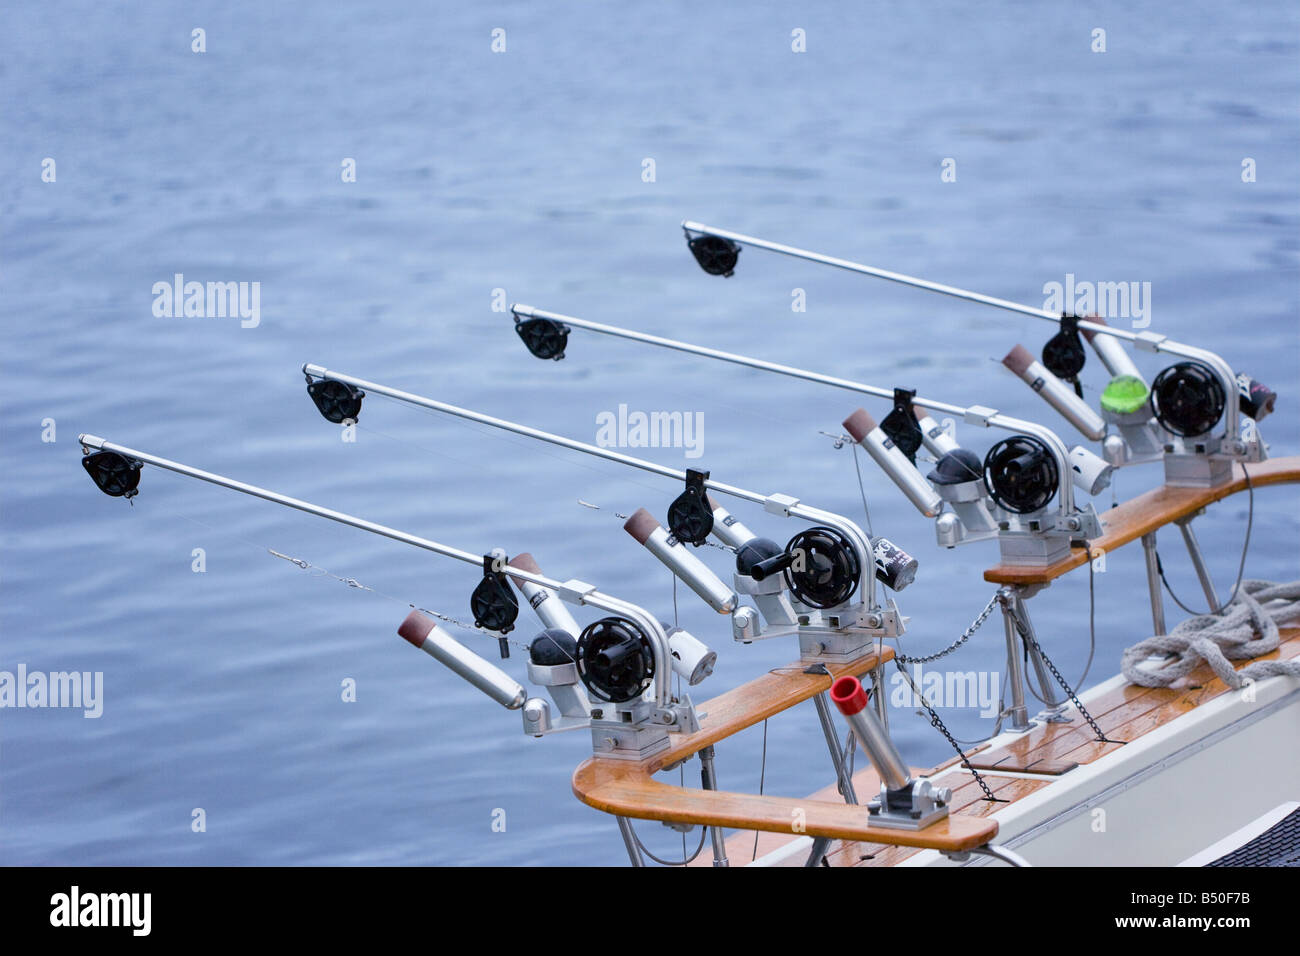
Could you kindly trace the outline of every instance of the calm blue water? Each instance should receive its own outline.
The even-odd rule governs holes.
[[[523,738],[516,720],[395,637],[407,600],[465,618],[472,568],[150,468],[134,507],[98,494],[80,467],[76,435],[84,431],[475,550],[533,551],[548,573],[580,577],[671,616],[668,574],[622,532],[609,510],[666,509],[672,483],[375,400],[355,444],[343,444],[305,397],[299,366],[307,360],[592,441],[597,412],[618,408],[703,412],[705,466],[719,479],[860,515],[852,458],[821,436],[856,406],[854,397],[577,334],[562,365],[531,360],[491,305],[494,288],[513,300],[1059,422],[994,361],[1018,340],[1037,350],[1048,325],[748,250],[734,279],[706,278],[687,256],[677,223],[690,217],[1037,304],[1047,281],[1150,281],[1154,328],[1216,349],[1283,395],[1264,430],[1276,455],[1298,452],[1299,13],[1293,4],[932,5],[903,9],[667,3],[541,10],[537,4],[276,5],[230,2],[167,6],[76,3],[9,8],[0,40],[0,287],[4,317],[0,446],[7,493],[0,509],[0,669],[103,671],[105,712],[97,721],[70,710],[0,710],[0,859],[17,864],[618,863],[624,859],[613,822],[576,802],[567,781],[588,746],[581,735]],[[931,528],[873,468],[865,469],[875,526],[923,561],[918,582],[901,596],[915,652],[946,645],[987,600],[991,546],[938,551]],[[1121,648],[1148,634],[1139,552],[1129,549],[1097,577],[1098,679],[1116,672]],[[190,279],[261,283],[261,320],[154,318],[152,286],[180,272]],[[769,725],[768,792],[802,794],[830,779],[811,708]],[[1077,574],[1033,601],[1036,622],[1053,657],[1073,676],[1087,657],[1087,579]],[[1290,580],[1298,573],[1295,492],[1270,488],[1257,495],[1251,575]],[[734,647],[723,620],[682,594],[681,621],[721,652],[714,693],[793,658],[788,641]],[[1234,497],[1197,524],[1222,589],[1235,574],[1247,501]],[[718,750],[723,786],[757,787],[762,734],[751,731]],[[897,712],[897,738],[913,763],[943,759],[946,746],[920,718]],[[996,620],[952,663],[956,669],[1001,670],[1002,641]],[[265,555],[269,546],[389,594],[356,591]],[[1198,597],[1175,536],[1165,535],[1174,586]],[[737,507],[757,530],[784,540],[796,527]],[[949,711],[954,731],[971,738],[987,730],[973,710]],[[1157,482],[1151,468],[1119,476],[1122,498]],[[677,837],[643,824],[649,845],[670,854]],[[1107,29],[1107,53],[1089,52],[1092,28]],[[490,52],[492,28],[507,29],[507,53]],[[192,28],[206,29],[207,53],[190,52]],[[644,452],[680,468],[682,449]],[[807,53],[790,52],[792,29],[806,30]],[[1241,182],[1242,158],[1256,160],[1258,182]],[[957,182],[939,181],[945,157],[956,159]],[[341,182],[343,159],[356,159],[356,183]],[[791,312],[794,288],[806,290],[807,312]],[[206,550],[207,572],[191,572],[194,548]],[[207,832],[191,832],[193,809],[206,811]],[[967,428],[964,440],[981,452],[990,439]],[[56,182],[41,181],[44,158],[56,160]]]

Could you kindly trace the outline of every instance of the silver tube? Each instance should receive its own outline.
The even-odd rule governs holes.
[[[1024,731],[1031,727],[1026,706],[1024,678],[1021,655],[1021,639],[1015,623],[1014,608],[1017,596],[1014,590],[1005,587],[998,593],[1003,617],[1007,656],[1008,681],[1011,697],[1011,705],[1008,712],[1012,723],[1008,729],[1014,731]]]
[[[624,526],[626,531],[716,611],[728,615],[737,606],[738,600],[734,591],[726,585],[697,557],[688,550],[685,545],[673,538],[646,509],[641,508],[630,517]]]
[[[1020,313],[1059,321],[1059,314],[1009,301],[906,275],[773,242],[691,221],[684,221],[681,226],[686,232],[712,235],[786,255],[931,291]]]
[[[81,434],[78,441],[83,447],[112,452],[167,470],[324,518],[470,564],[482,567],[483,556],[458,549],[344,513],[325,508],[266,489],[195,468],[174,461],[110,442],[93,435]],[[655,699],[662,704],[671,700],[671,670],[667,636],[657,620],[639,607],[603,594],[590,586],[578,593],[563,582],[516,568],[511,570],[511,576],[556,591],[567,600],[626,616],[637,622],[650,639],[655,659]]]
[[[523,706],[527,696],[523,686],[496,666],[467,648],[434,622],[417,611],[412,611],[399,630],[399,634],[413,645],[437,660],[453,672],[508,709],[518,709]]]
[[[714,762],[715,751],[713,745],[707,745],[698,752],[701,763],[701,781],[703,790],[717,791],[717,783],[716,770]],[[725,836],[722,828],[714,826],[709,828],[712,842],[713,860],[713,867],[729,867],[729,861],[726,855],[725,844]]]
[[[1117,338],[1111,335],[1098,335],[1097,333],[1084,330],[1084,337],[1112,376],[1131,376],[1146,381],[1128,353]],[[1105,321],[1097,317],[1093,317],[1093,324],[1106,325]]]
[[[202,470],[105,440],[93,435],[83,434],[78,437],[83,447],[112,452],[170,471],[347,525],[448,557],[481,566],[483,557],[347,514],[322,507],[272,491]]]
[[[1003,364],[1024,381],[1083,434],[1094,440],[1100,440],[1105,434],[1105,421],[1094,411],[1066,384],[1030,355],[1023,346],[1017,344],[1003,360]]]
[[[511,575],[512,582],[516,585],[546,628],[560,628],[576,638],[582,631],[572,614],[554,592],[533,582]],[[507,566],[510,570],[519,569],[541,575],[540,569],[531,553],[523,553],[511,559]]]
[[[947,295],[958,298],[1044,319],[1059,324],[1062,317],[1057,313],[907,275],[836,258],[691,221],[683,221],[682,226],[688,233],[712,235],[775,252]],[[1080,321],[1076,324],[1080,331],[1108,336],[1134,343],[1150,350],[1197,359],[1210,365],[1219,377],[1227,395],[1225,436],[1230,443],[1239,438],[1239,404],[1235,392],[1235,373],[1222,358],[1211,352],[1174,342],[1163,336],[1128,332],[1110,327],[1101,322]]]
[[[910,774],[905,762],[875,713],[867,704],[867,696],[859,680],[855,677],[841,677],[834,682],[831,689],[831,698],[843,715],[886,786],[892,790],[901,790],[910,784]]]
[[[864,409],[859,408],[842,423],[855,441],[859,443],[921,513],[928,517],[934,517],[942,511],[943,500],[916,467]]]
[[[733,516],[728,510],[706,495],[707,504],[711,508],[713,517],[713,528],[711,533],[723,544],[734,549],[739,549],[758,536],[746,526]]]
[[[464,419],[640,469],[652,473],[682,481],[686,480],[686,473],[627,455],[470,410],[331,370],[309,363],[303,366],[304,374],[314,378],[341,382],[412,405],[446,413]],[[794,517],[826,524],[846,535],[859,549],[863,566],[861,584],[869,606],[874,608],[874,571],[868,558],[871,552],[869,539],[856,524],[843,516],[802,504],[794,498],[794,504],[780,505],[784,513]],[[769,496],[709,479],[703,483],[707,489],[762,505],[770,509],[786,496]]]
[[[1211,612],[1217,612],[1221,607],[1214,586],[1213,581],[1191,524],[1191,519],[1177,522],[1195,571],[1204,593],[1208,601]]]
[[[892,390],[735,354],[650,335],[522,305],[516,305],[511,308],[517,315],[533,318],[545,318],[571,326],[743,366],[776,373],[853,392],[893,400]],[[1032,434],[1044,441],[1056,457],[1061,480],[1059,506],[1067,514],[1073,511],[1073,494],[1065,443],[1046,427],[975,406],[967,407],[919,397],[912,400],[915,407],[958,417],[969,423]],[[363,388],[384,388],[352,377],[336,377],[341,381]],[[707,486],[736,496],[737,489],[725,489],[706,481]],[[309,366],[304,369],[311,375],[319,366]],[[335,378],[335,373],[328,373],[327,377]]]
[[[530,318],[542,318],[614,337],[653,345],[764,371],[772,372],[817,383],[892,399],[893,390],[863,385],[852,381],[763,360],[674,340],[539,309],[526,305],[516,304],[511,307],[513,314]]]
[[[621,816],[616,816],[615,818],[627,852],[629,856],[631,866],[635,868],[645,867],[646,864],[639,847],[633,826],[630,820]]]
[[[716,664],[716,653],[686,630],[679,627],[669,629],[669,643],[672,654],[672,668],[689,686],[695,686],[711,675]]]
[[[937,458],[956,450],[960,447],[958,442],[946,432],[940,423],[923,409],[918,406],[914,411],[922,436],[923,445]]]
[[[1143,548],[1151,609],[1154,636],[1161,636],[1167,633],[1156,545],[1156,535],[1154,531],[1142,536],[1141,540]]]

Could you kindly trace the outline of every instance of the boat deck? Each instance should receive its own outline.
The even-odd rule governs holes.
[[[953,788],[952,812],[985,817],[1065,777],[1074,769],[1097,760],[1124,744],[1098,742],[1087,724],[1071,706],[1066,712],[1072,722],[1039,725],[1007,745],[993,749],[986,746],[966,752],[971,764],[979,770],[1000,802],[988,803],[971,774],[959,765],[956,757],[923,774]],[[1115,741],[1133,741],[1230,690],[1205,664],[1170,688],[1148,688],[1126,684],[1084,703],[1107,737]],[[837,840],[826,855],[827,866],[893,866],[921,851],[917,848]],[[791,846],[796,838],[788,834],[760,832],[755,851],[754,831],[737,831],[727,839],[727,853],[732,865],[741,865]],[[1300,657],[1300,628],[1282,628],[1279,650],[1253,660],[1290,659]],[[863,800],[880,789],[877,775],[869,768],[854,774],[855,790]],[[772,860],[773,865],[803,866],[807,850]],[[820,800],[840,800],[833,784],[809,798]],[[693,865],[711,865],[711,858],[706,851]],[[1234,665],[1239,669],[1254,661],[1241,661]]]

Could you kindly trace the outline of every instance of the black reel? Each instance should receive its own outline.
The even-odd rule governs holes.
[[[698,264],[707,274],[731,277],[737,264],[740,246],[729,239],[711,235],[688,237],[688,245]]]
[[[780,545],[768,538],[755,537],[740,547],[736,553],[736,569],[739,574],[753,577],[757,581],[761,581],[770,573],[779,573],[786,566],[782,563],[775,567],[763,563],[775,558],[783,558],[785,554]]]
[[[879,427],[909,459],[914,465],[916,453],[922,445],[922,432],[912,409],[912,401],[915,397],[917,391],[901,388],[894,388],[894,407],[881,422]]]
[[[1193,437],[1207,433],[1219,422],[1224,413],[1226,398],[1221,382],[1207,365],[1194,361],[1185,361],[1165,368],[1154,379],[1151,389],[1151,405],[1157,421],[1168,431],[1181,437]]]
[[[1047,446],[1035,437],[1018,435],[1000,441],[990,449],[984,460],[984,479],[986,487],[994,502],[1007,511],[1018,514],[1029,514],[1044,508],[1054,497],[1058,488],[1059,474],[1056,461]]]
[[[946,486],[962,484],[982,478],[983,470],[982,462],[976,454],[964,448],[957,448],[942,456],[926,477],[934,485]]]
[[[576,644],[574,638],[564,628],[547,628],[538,634],[530,644],[529,652],[530,660],[533,664],[541,666],[557,666],[576,662]]]
[[[332,380],[312,380],[309,376],[307,387],[309,395],[324,418],[332,423],[338,424],[357,421],[365,393],[359,389],[345,383]]]
[[[111,451],[100,451],[83,456],[82,464],[98,488],[109,496],[129,499],[137,495],[142,463]]]
[[[592,623],[583,630],[577,641],[576,650],[577,669],[584,684],[595,697],[611,703],[622,703],[639,697],[649,686],[655,673],[653,648],[641,629],[625,618],[611,616]]]
[[[504,573],[496,569],[506,564],[505,558],[488,554],[483,560],[484,576],[471,594],[470,607],[476,626],[504,635],[512,630],[519,613],[518,601]],[[509,658],[508,640],[503,636],[498,639],[502,659]]]
[[[786,583],[794,597],[805,606],[823,610],[835,607],[848,601],[856,591],[861,573],[860,559],[851,542],[840,532],[828,527],[814,527],[800,532],[792,537],[785,548],[790,561],[784,569]]]
[[[516,316],[516,331],[532,355],[540,359],[552,359],[557,361],[563,359],[570,329],[561,323],[550,319],[535,317],[521,320]]]
[[[1059,331],[1044,345],[1041,355],[1043,365],[1056,376],[1075,385],[1076,392],[1082,397],[1082,389],[1077,377],[1086,364],[1086,353],[1078,331],[1079,316],[1063,313],[1061,317]]]
[[[713,527],[713,512],[708,506],[704,484],[710,473],[687,469],[685,491],[671,503],[667,516],[670,532],[678,541],[698,546],[704,544]]]

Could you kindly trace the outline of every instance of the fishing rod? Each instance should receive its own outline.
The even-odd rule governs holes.
[[[1049,564],[1068,551],[1071,539],[1097,537],[1102,529],[1091,504],[1080,506],[1075,500],[1074,486],[1093,496],[1108,486],[1112,467],[1080,445],[1069,450],[1053,431],[1036,423],[1007,416],[985,406],[962,406],[917,396],[911,389],[889,389],[518,304],[511,307],[519,336],[537,358],[562,359],[570,331],[576,328],[893,401],[894,408],[879,425],[861,408],[842,423],[924,516],[937,518],[936,531],[941,546],[1000,536],[1009,555],[1022,564],[1036,559]],[[1015,432],[1017,437],[996,444],[982,462],[961,448],[928,413],[952,415],[972,424]],[[915,466],[915,453],[923,443],[940,461],[927,480]],[[1056,539],[1054,548],[1025,548],[1016,535],[1021,531],[1038,538],[1051,531]],[[1057,509],[1046,529],[1040,513],[1056,497]],[[943,512],[944,502],[950,503],[953,511]]]
[[[677,469],[308,363],[303,366],[310,396],[325,419],[334,423],[355,422],[366,394],[382,395],[402,403],[438,412],[683,482],[685,488],[669,509],[669,529],[665,529],[644,509],[637,510],[624,529],[719,613],[731,614],[734,639],[746,643],[759,638],[798,633],[802,650],[813,656],[855,654],[876,638],[903,634],[904,621],[892,599],[881,606],[874,586],[878,577],[900,591],[914,576],[916,561],[883,537],[872,538],[846,517],[805,504],[796,497],[783,494],[766,495],[712,479],[707,471]],[[806,520],[817,526],[797,533],[784,548],[749,531],[716,502],[713,492],[757,504],[770,514]],[[736,552],[736,589],[727,588],[684,544],[702,545],[710,534]],[[739,603],[738,592],[753,596],[759,611]]]
[[[674,669],[693,685],[712,671],[712,653],[684,630],[668,628],[641,607],[607,594],[580,579],[559,580],[543,575],[531,555],[524,554],[508,561],[502,551],[478,554],[83,433],[83,465],[100,490],[112,497],[131,498],[138,494],[142,466],[147,464],[326,519],[481,568],[483,577],[469,600],[478,627],[499,636],[505,657],[504,635],[513,629],[519,607],[507,578],[522,592],[547,627],[530,646],[529,677],[549,690],[562,711],[559,720],[552,721],[546,700],[528,697],[523,686],[417,611],[410,614],[398,633],[509,710],[523,710],[525,732],[538,737],[553,730],[591,726],[597,752],[634,757],[667,745],[666,732],[692,732],[699,727],[689,696],[673,697],[670,680]],[[609,615],[580,630],[566,608],[546,599],[554,594],[563,602],[604,611]],[[576,685],[579,680],[603,703],[594,710]]]
[[[1100,439],[1106,421],[1118,426],[1119,434],[1105,437],[1106,460],[1118,466],[1163,458],[1169,484],[1215,485],[1231,479],[1233,461],[1262,461],[1267,452],[1256,428],[1243,433],[1240,418],[1243,412],[1256,423],[1273,410],[1276,394],[1244,375],[1238,376],[1224,359],[1211,351],[1181,343],[1152,331],[1130,332],[1109,326],[1098,316],[1082,317],[1035,307],[687,220],[681,224],[696,262],[709,274],[731,276],[745,245],[1053,322],[1060,328],[1043,350],[1043,363],[1038,363],[1019,345],[1002,361],[1093,440]],[[1102,398],[1103,419],[1082,401],[1077,376],[1087,358],[1078,334],[1082,333],[1113,377]],[[1164,369],[1148,387],[1119,343],[1126,342],[1137,351],[1168,354],[1184,360]],[[1075,402],[1069,399],[1070,388],[1062,380],[1075,380]],[[1209,435],[1222,422],[1224,430],[1221,436]]]

